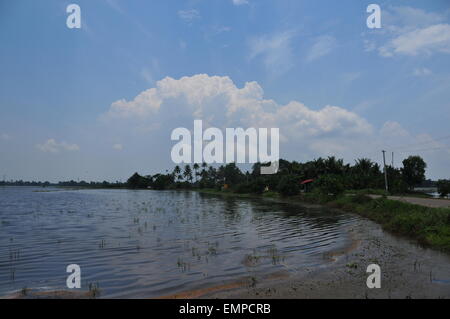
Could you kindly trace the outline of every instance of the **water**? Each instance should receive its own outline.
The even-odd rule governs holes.
[[[348,242],[346,227],[355,222],[357,217],[323,208],[308,208],[294,204],[221,197],[193,192],[136,190],[72,190],[25,187],[2,187],[0,191],[0,296],[25,288],[53,289],[66,289],[67,265],[74,263],[81,267],[82,288],[86,289],[90,283],[99,285],[103,297],[154,297],[236,281],[241,278],[263,276],[281,271],[291,273],[306,267],[318,267],[327,262],[323,254],[344,247]]]
[[[442,198],[439,193],[437,188],[435,187],[417,187],[413,189],[416,191],[422,192],[429,195],[430,195],[434,198]],[[449,196],[447,196],[443,198],[449,198]]]

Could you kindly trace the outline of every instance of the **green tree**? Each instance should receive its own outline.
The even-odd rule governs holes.
[[[324,163],[326,173],[329,174],[341,175],[345,173],[348,169],[348,166],[343,164],[343,159],[336,159],[335,156],[331,156],[324,160],[323,165]]]
[[[223,169],[223,175],[225,182],[225,184],[234,185],[238,184],[239,183],[244,180],[244,176],[240,170],[236,165],[235,163],[228,163]]]
[[[127,183],[128,187],[133,188],[145,188],[148,186],[150,186],[150,180],[140,175],[136,172],[127,180]]]
[[[404,180],[410,189],[419,184],[425,180],[425,170],[427,166],[423,159],[419,156],[411,156],[403,160],[403,167],[401,171]]]
[[[355,165],[351,168],[350,181],[350,187],[356,189],[377,188],[378,184],[382,177],[379,165],[373,162],[367,158],[360,158],[355,161]]]
[[[207,183],[206,187],[214,188],[217,184],[217,171],[214,167],[210,166],[209,165],[207,172]]]
[[[173,183],[173,175],[171,174],[158,174],[154,176],[153,188],[159,190],[163,190],[169,188]]]
[[[392,194],[402,194],[408,191],[409,186],[408,185],[403,178],[402,171],[401,169],[395,168],[391,166],[387,166],[387,172],[388,180],[389,192]],[[383,178],[379,179],[380,186],[385,184],[384,183],[384,175]]]

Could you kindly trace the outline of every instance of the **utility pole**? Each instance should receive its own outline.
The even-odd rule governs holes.
[[[388,186],[387,173],[386,165],[385,156],[385,152],[387,151],[383,150],[382,149],[383,157],[384,167],[385,183],[385,189],[387,194],[388,190]]]
[[[392,165],[391,165],[393,169],[394,167],[394,152],[392,152]]]

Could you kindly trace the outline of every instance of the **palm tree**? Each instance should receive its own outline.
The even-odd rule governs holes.
[[[183,174],[187,181],[193,182],[192,181],[192,171],[190,166],[188,165],[186,165],[184,169],[184,170]]]
[[[323,161],[325,168],[327,174],[333,174],[340,175],[344,173],[346,169],[346,167],[343,162],[343,159],[336,159],[335,156],[331,156],[326,159]]]
[[[194,163],[193,167],[195,174],[194,172],[195,178],[195,182],[197,182],[198,172],[198,170],[200,167],[198,163]]]
[[[355,161],[355,165],[352,168],[354,183],[353,187],[358,188],[367,188],[376,183],[377,179],[381,173],[378,164],[374,163],[368,158],[360,158]]]
[[[212,166],[209,166],[208,170],[207,171],[207,177],[209,181],[209,183],[213,186],[217,184],[217,173],[216,169]]]
[[[173,171],[174,180],[175,179],[179,179],[179,178],[181,171],[180,167],[177,165],[176,165]]]

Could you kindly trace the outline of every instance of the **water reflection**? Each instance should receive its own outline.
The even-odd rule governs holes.
[[[278,271],[295,271],[300,268],[320,265],[324,263],[323,255],[331,250],[341,248],[346,242],[346,226],[357,218],[350,215],[324,209],[302,207],[297,204],[214,196],[182,191],[80,190],[57,190],[43,193],[39,188],[21,188],[8,187],[0,189],[0,292],[4,294],[25,287],[64,288],[66,277],[65,268],[68,264],[77,263],[82,267],[82,284],[85,288],[91,283],[98,283],[105,297],[151,297],[170,294],[190,289],[224,283],[245,276],[261,276]]]

